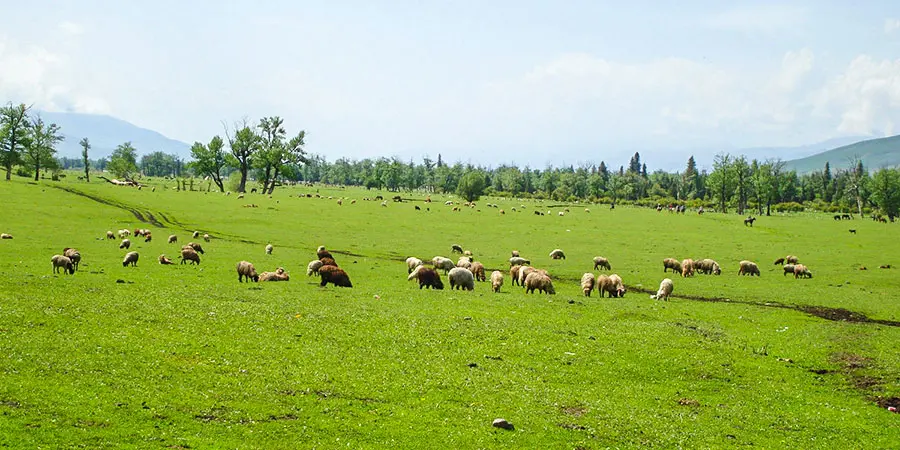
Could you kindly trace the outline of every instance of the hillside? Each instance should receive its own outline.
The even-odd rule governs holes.
[[[49,112],[43,111],[38,112],[46,122],[52,122],[58,124],[66,138],[57,148],[59,157],[80,157],[81,149],[79,142],[84,136],[89,138],[92,148],[90,154],[90,158],[98,158],[110,155],[116,146],[130,140],[140,156],[156,151],[177,155],[186,159],[190,156],[190,145],[167,137],[155,131],[139,127],[126,121],[109,116],[63,112]]]
[[[900,165],[900,135],[890,137],[867,140],[844,146],[803,158],[786,162],[786,169],[794,169],[800,174],[822,169],[827,160],[833,169],[842,169],[847,167],[852,159],[859,157],[868,169],[873,170],[884,167],[892,167]]]

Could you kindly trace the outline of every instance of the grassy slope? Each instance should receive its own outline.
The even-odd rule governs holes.
[[[16,236],[0,246],[0,382],[0,444],[27,446],[81,445],[93,447],[150,446],[232,447],[391,446],[492,447],[718,446],[888,447],[898,442],[897,417],[874,405],[870,396],[900,396],[899,327],[825,321],[796,311],[741,304],[684,300],[683,295],[843,307],[880,319],[900,320],[896,276],[876,266],[891,263],[900,248],[894,226],[854,220],[857,236],[847,235],[848,224],[817,215],[761,218],[751,230],[733,215],[675,216],[637,209],[574,208],[568,216],[535,217],[529,202],[525,213],[511,213],[512,202],[500,201],[505,217],[490,209],[453,213],[434,203],[431,212],[414,211],[411,205],[364,202],[338,207],[333,201],[287,197],[307,189],[277,191],[274,199],[126,189],[99,184],[63,184],[182,224],[154,230],[154,243],[133,240],[142,259],[137,268],[123,268],[117,243],[100,239],[107,229],[146,227],[129,212],[53,188],[18,181],[0,184],[5,210],[0,229]],[[514,247],[555,276],[558,296],[525,295],[507,282],[500,295],[479,283],[475,292],[421,291],[405,279],[404,256],[448,255],[450,243],[461,243],[490,268],[501,268]],[[598,253],[608,257],[628,286],[656,288],[662,257],[714,257],[724,266],[723,276],[675,279],[675,299],[665,304],[633,291],[623,299],[582,298],[576,282]],[[354,289],[320,288],[303,270],[319,244],[361,256],[334,255],[354,281]],[[167,234],[177,233],[183,245],[194,228],[214,235],[200,266],[159,266],[154,259],[161,252],[175,258],[178,246],[165,244]],[[293,277],[289,284],[237,284],[234,263],[247,258],[263,271],[284,265]],[[49,257],[70,245],[84,254],[83,270],[73,277],[51,275]],[[811,281],[782,277],[770,261],[789,253],[797,254],[816,274]],[[762,278],[737,277],[736,261],[747,258],[761,262]],[[488,426],[494,417],[506,417],[518,427],[512,434]],[[358,198],[376,193],[322,189],[322,193]],[[566,249],[567,261],[552,261],[546,256],[553,247]],[[262,254],[267,241],[277,248],[270,258]]]
[[[829,162],[833,171],[838,168],[845,169],[850,160],[859,157],[868,169],[877,169],[883,167],[892,167],[900,165],[900,136],[889,137],[862,141],[854,144],[844,146],[803,158],[785,162],[788,170],[794,169],[799,173],[805,173],[823,169],[827,160]]]

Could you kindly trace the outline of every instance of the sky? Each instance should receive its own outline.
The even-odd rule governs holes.
[[[537,167],[599,163],[620,166],[637,150],[651,169],[681,167],[690,153],[705,162],[718,152],[747,148],[805,145],[843,136],[876,136],[900,134],[900,3],[895,0],[742,2],[701,1],[507,0],[264,1],[94,1],[20,2],[0,0],[0,101],[26,102],[44,110],[108,114],[185,142],[206,141],[223,131],[223,123],[275,115],[283,117],[289,133],[307,130],[307,150],[330,159],[396,156],[406,160],[441,154],[444,160],[496,166],[502,164]]]

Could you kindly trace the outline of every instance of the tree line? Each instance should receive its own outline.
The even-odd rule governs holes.
[[[727,212],[769,214],[773,211],[800,211],[807,207],[823,211],[853,211],[861,215],[865,210],[876,209],[893,220],[900,209],[900,170],[893,168],[881,168],[870,174],[858,157],[837,170],[827,162],[822,170],[801,175],[786,169],[783,161],[772,159],[763,161],[723,153],[715,155],[711,171],[699,170],[692,155],[681,172],[649,171],[638,152],[634,154],[627,165],[612,169],[605,163],[538,169],[513,165],[486,167],[456,162],[448,165],[439,154],[435,160],[425,156],[420,163],[392,158],[352,160],[344,157],[329,163],[322,155],[307,155],[304,149],[306,132],[302,130],[289,137],[281,117],[264,117],[253,123],[245,119],[228,126],[223,124],[225,138],[214,136],[207,143],[195,142],[191,148],[191,160],[186,162],[174,155],[154,151],[137,160],[137,151],[129,141],[119,145],[108,159],[89,160],[90,141],[85,137],[80,143],[83,150],[81,159],[55,158],[55,145],[64,139],[57,124],[46,124],[39,116],[31,117],[28,106],[8,104],[0,109],[0,162],[9,181],[13,167],[19,166],[39,177],[41,170],[58,170],[62,168],[83,168],[89,181],[89,169],[105,170],[120,178],[131,181],[136,176],[205,177],[224,193],[229,177],[235,176],[234,190],[245,193],[248,181],[256,180],[262,192],[271,194],[279,183],[304,181],[378,189],[454,193],[471,200],[487,195],[548,199],[559,201],[625,202],[648,206],[677,203]]]

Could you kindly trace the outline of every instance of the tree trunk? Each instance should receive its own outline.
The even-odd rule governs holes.
[[[267,193],[270,195],[273,193],[275,185],[275,179],[276,181],[278,175],[279,169],[280,168],[276,167],[275,166],[274,171],[272,178],[270,182],[270,186]]]
[[[35,166],[35,174],[34,181],[39,181],[40,163],[39,159],[36,159]]]
[[[217,186],[220,190],[220,192],[225,192],[223,182],[221,178],[217,173],[213,178],[213,179]]]
[[[86,180],[89,184],[90,181],[89,174],[89,168],[86,163],[85,166],[85,176]]]
[[[247,167],[246,163],[242,163],[240,169],[241,177],[239,185],[237,192],[241,193],[245,193],[246,182],[247,176],[248,167]]]
[[[12,166],[10,165],[6,165],[5,169],[6,171],[5,179],[6,181],[10,181],[11,179],[11,170]]]

